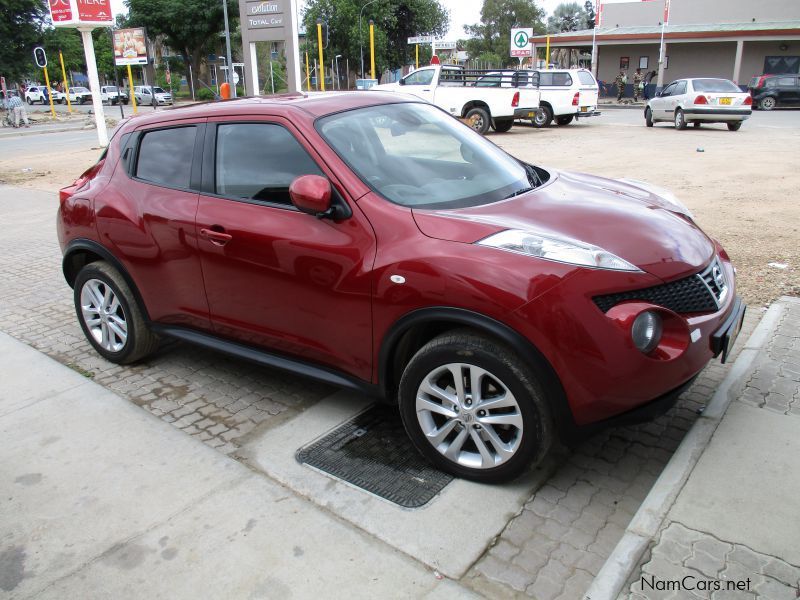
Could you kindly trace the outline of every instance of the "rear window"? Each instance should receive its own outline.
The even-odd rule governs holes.
[[[572,86],[572,79],[569,73],[559,72],[548,72],[540,72],[540,86]]]
[[[692,83],[694,90],[698,92],[706,92],[737,93],[742,92],[740,88],[730,80],[718,79],[695,79]]]
[[[596,82],[592,74],[587,71],[578,71],[578,77],[581,84],[585,85],[589,85],[596,86]]]
[[[197,127],[189,126],[151,131],[144,134],[140,144],[135,177],[164,186],[185,189],[190,188],[190,175]]]

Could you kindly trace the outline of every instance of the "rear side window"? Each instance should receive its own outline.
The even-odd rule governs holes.
[[[572,85],[572,79],[569,73],[549,72],[540,72],[540,86],[568,86]]]
[[[596,82],[592,74],[587,71],[578,71],[578,77],[581,84],[586,85],[597,86]]]
[[[191,126],[149,131],[144,134],[140,144],[135,177],[164,186],[185,189],[190,188],[190,175],[196,135],[196,127]]]
[[[788,87],[793,87],[795,84],[795,79],[792,77],[783,77],[778,80],[778,84],[779,86]]]
[[[687,89],[687,82],[685,81],[680,81],[682,82],[678,82],[674,92],[673,91],[673,95],[682,95],[686,93]]]
[[[222,124],[217,127],[215,181],[215,192],[220,195],[290,205],[289,188],[294,179],[304,174],[323,175],[318,166],[289,131],[279,125],[269,124],[238,123],[234,124]]]

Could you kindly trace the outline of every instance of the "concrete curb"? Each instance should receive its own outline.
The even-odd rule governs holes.
[[[86,131],[95,130],[94,126],[88,128],[83,125],[78,127],[72,126],[67,126],[45,129],[47,130],[37,129],[33,129],[26,131],[13,130],[8,132],[4,131],[0,132],[0,138],[15,137],[21,137],[33,135],[39,135],[51,133],[59,133],[73,131]]]
[[[770,307],[744,346],[731,369],[717,390],[703,413],[693,425],[664,469],[628,526],[619,542],[584,595],[584,600],[616,600],[651,542],[655,537],[669,511],[711,439],[732,400],[740,393],[747,374],[783,316],[785,301],[797,301],[783,296]]]

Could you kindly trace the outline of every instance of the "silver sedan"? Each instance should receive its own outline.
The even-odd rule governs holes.
[[[649,100],[645,109],[645,119],[647,127],[652,127],[657,122],[664,121],[673,123],[676,129],[686,129],[688,123],[693,123],[694,127],[698,127],[702,124],[717,123],[726,123],[729,130],[738,131],[743,121],[752,115],[752,98],[748,92],[744,92],[731,80],[712,78],[691,78],[678,80],[669,84],[655,97]]]

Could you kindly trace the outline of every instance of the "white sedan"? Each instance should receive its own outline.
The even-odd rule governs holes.
[[[645,119],[647,127],[652,127],[654,123],[662,121],[672,122],[676,129],[685,130],[688,123],[693,123],[694,127],[698,127],[702,124],[717,123],[726,123],[729,130],[738,132],[743,121],[752,115],[752,98],[748,92],[744,92],[731,80],[711,78],[693,78],[674,81],[665,87],[660,94],[649,100],[645,109]]]

